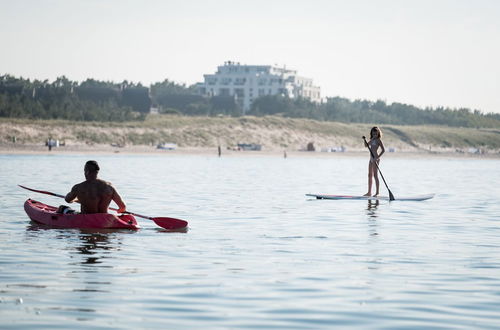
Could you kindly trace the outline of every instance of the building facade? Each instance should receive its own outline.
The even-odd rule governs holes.
[[[320,102],[321,98],[320,93],[320,87],[314,86],[312,79],[298,76],[297,71],[274,66],[262,65],[242,65],[239,63],[229,61],[218,67],[216,74],[204,74],[204,82],[197,84],[198,94],[209,96],[223,96],[234,97],[236,101],[243,111],[243,114],[250,109],[254,100],[262,96],[269,95],[280,95],[292,98],[304,97],[314,102]]]

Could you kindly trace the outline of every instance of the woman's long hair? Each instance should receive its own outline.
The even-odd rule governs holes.
[[[371,139],[375,138],[374,136],[378,131],[378,136],[377,136],[375,137],[380,139],[381,137],[382,139],[382,132],[380,128],[376,126],[374,126],[370,131],[370,139]]]

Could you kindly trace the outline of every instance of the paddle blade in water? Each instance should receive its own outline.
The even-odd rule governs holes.
[[[159,226],[164,228],[173,230],[185,228],[188,226],[188,222],[186,221],[174,218],[164,217],[157,217],[153,218],[149,218],[152,220]]]
[[[389,193],[390,201],[394,201],[395,200],[394,196],[390,190],[389,189]]]

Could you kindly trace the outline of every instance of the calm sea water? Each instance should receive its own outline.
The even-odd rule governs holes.
[[[500,160],[384,157],[381,167],[395,196],[435,192],[435,199],[421,202],[383,202],[310,200],[304,193],[361,194],[365,192],[367,157],[347,156],[283,158],[251,155],[216,158],[211,156],[51,155],[0,155],[0,328],[84,329],[89,328],[277,328],[290,329],[313,328],[500,328]],[[43,229],[30,222],[22,207],[24,201],[29,197],[58,206],[63,200],[22,190],[17,184],[64,194],[76,183],[83,179],[83,163],[89,159],[97,159],[101,165],[101,177],[113,182],[128,204],[129,210],[153,216],[170,216],[189,220],[190,226],[186,233],[165,232],[150,221],[137,218],[143,228],[137,232],[123,231],[93,233],[77,230]]]

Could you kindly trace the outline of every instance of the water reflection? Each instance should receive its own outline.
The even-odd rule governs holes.
[[[368,216],[372,218],[378,218],[377,209],[379,205],[379,200],[368,200],[367,213]]]
[[[368,228],[370,237],[376,237],[378,236],[377,227],[377,223],[376,221],[378,217],[378,212],[379,200],[369,200],[368,203],[367,210],[366,208],[366,213],[368,217]]]
[[[65,241],[72,246],[68,247],[72,250],[76,250],[78,255],[84,256],[79,264],[86,265],[98,264],[102,263],[103,251],[120,251],[121,239],[121,235],[128,234],[136,232],[125,231],[122,229],[60,229],[34,222],[31,222],[26,228],[26,233],[32,237],[40,237],[40,232],[55,233],[54,238]],[[110,238],[117,240],[112,242],[111,243]],[[105,252],[105,254],[109,254],[109,252]],[[119,235],[114,235],[119,233]]]
[[[186,228],[174,229],[156,228],[154,228],[155,231],[159,233],[187,233],[188,231],[188,227],[184,227]]]
[[[98,233],[93,232],[89,233],[84,233],[78,236],[81,243],[81,245],[74,247],[78,252],[87,257],[82,259],[81,264],[88,265],[101,263],[103,262],[99,260],[103,257],[100,254],[102,250],[106,251],[113,250],[120,251],[118,245],[114,244],[110,244],[108,234]]]

